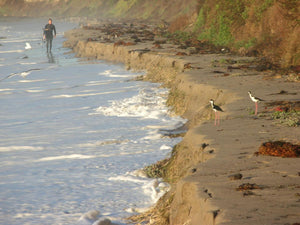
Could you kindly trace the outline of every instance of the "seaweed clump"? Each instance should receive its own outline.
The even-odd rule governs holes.
[[[239,187],[235,189],[238,191],[244,191],[256,189],[263,189],[262,187],[254,183],[255,184],[245,183],[240,185],[239,186]]]
[[[292,144],[288,142],[280,141],[275,141],[273,142],[266,142],[262,144],[259,148],[259,151],[254,154],[257,155],[266,155],[280,157],[288,157],[292,158],[299,157],[300,155],[300,145]]]
[[[166,159],[159,161],[155,163],[145,167],[143,170],[147,177],[150,178],[163,178],[165,175],[165,168],[169,161],[169,159]]]

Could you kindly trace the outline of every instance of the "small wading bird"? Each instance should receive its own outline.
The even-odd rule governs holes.
[[[28,50],[32,48],[30,44],[31,43],[26,42],[26,44],[25,49]]]
[[[251,100],[255,103],[255,115],[257,115],[258,107],[258,102],[263,101],[265,101],[257,97],[253,96],[252,95],[251,91],[248,91],[249,96]]]
[[[218,121],[218,126],[220,123],[220,112],[224,112],[220,107],[214,104],[214,100],[211,99],[210,101],[212,108],[215,113],[215,125],[217,125],[217,119]]]

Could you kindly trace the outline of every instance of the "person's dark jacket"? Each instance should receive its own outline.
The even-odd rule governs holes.
[[[44,36],[45,34],[46,39],[53,39],[53,31],[56,36],[56,29],[54,25],[52,24],[47,24],[45,27],[44,32]]]

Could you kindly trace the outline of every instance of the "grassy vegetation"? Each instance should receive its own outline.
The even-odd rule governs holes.
[[[6,15],[9,14],[10,10],[7,6],[1,6],[0,9],[0,16]]]
[[[224,1],[216,0],[217,4],[214,11],[209,7],[209,2],[203,4],[199,11],[197,19],[194,28],[194,33],[196,33],[198,40],[204,40],[209,42],[217,46],[226,46],[230,45],[234,42],[234,38],[231,32],[231,27],[236,23],[243,24],[248,15],[245,6],[244,1],[238,0],[228,0]]]
[[[296,65],[296,62],[300,62],[300,52],[296,53],[295,52],[293,60],[293,64]],[[299,22],[300,24],[300,21]]]
[[[152,178],[161,178],[165,176],[166,170],[166,166],[168,162],[168,159],[166,159],[164,160],[158,161],[157,163],[147,166],[143,169],[143,170],[147,176],[147,177]]]
[[[249,17],[249,8],[246,6],[244,10],[241,14],[241,16],[244,21],[248,19]]]
[[[225,46],[228,45],[233,42],[233,37],[230,30],[231,21],[230,21],[225,17],[226,16],[221,14],[218,18],[218,31],[216,36],[214,40],[213,38],[213,44],[221,46]]]
[[[166,104],[170,107],[173,107],[173,109],[177,114],[182,115],[182,114],[184,110],[184,105],[185,93],[176,88],[174,88],[170,90],[169,96]]]
[[[181,42],[184,42],[192,38],[192,35],[191,34],[187,32],[181,31],[178,30],[171,34],[172,33],[167,34],[166,36],[170,38],[170,39],[177,40]]]
[[[124,16],[128,10],[134,6],[139,0],[118,0],[116,4],[111,8],[110,13],[111,14],[115,16],[124,17]]]
[[[99,2],[97,0],[93,0],[89,2],[91,3],[88,4],[88,7],[90,11],[94,11],[97,10],[98,6],[99,6]]]
[[[187,14],[191,12],[191,9],[189,5],[188,4],[182,12],[183,14]]]
[[[282,111],[277,111],[273,113],[271,117],[275,120],[282,124],[292,127],[296,127],[300,125],[300,112],[295,110],[293,111],[286,112]]]
[[[263,3],[256,6],[258,7],[255,7],[255,16],[258,22],[259,21],[262,19],[262,14],[270,7],[274,4],[274,0],[265,0],[262,2]]]
[[[257,40],[254,36],[253,38],[248,39],[250,40],[237,41],[235,44],[235,48],[239,49],[239,48],[243,47],[247,49],[248,49],[256,45],[257,44]]]
[[[238,27],[243,26],[249,18],[249,12],[253,4],[255,4],[254,12],[256,20],[259,21],[261,20],[264,12],[270,7],[274,4],[274,0],[265,0],[261,3],[254,0],[215,0],[216,4],[215,7],[211,7],[211,2],[207,0],[202,4],[198,14],[198,16],[193,29],[194,35],[196,35],[198,40],[203,41],[207,41],[217,46],[226,46],[238,48],[244,47],[247,49],[257,44],[257,39],[251,36],[248,40],[236,41],[233,35],[233,29],[238,29]]]
[[[202,7],[199,12],[198,15],[194,28],[194,32],[197,32],[198,30],[203,29],[205,25],[205,21],[204,8]]]
[[[153,12],[154,8],[152,7],[151,2],[153,5],[153,2],[145,1],[147,2],[143,2],[143,9],[144,9],[140,15],[141,15],[141,18],[147,20],[145,19],[151,18],[151,16]],[[163,8],[159,9],[162,10],[158,13],[161,15],[162,14],[164,9]]]
[[[197,37],[198,40],[204,40],[210,42],[215,45],[218,46],[226,46],[232,43],[233,41],[233,37],[230,30],[231,21],[222,13],[220,13],[220,14],[216,16],[211,25],[211,26],[205,29],[201,32],[200,33]],[[202,26],[202,22],[203,24],[205,22],[205,18],[200,14],[197,21],[197,26]]]

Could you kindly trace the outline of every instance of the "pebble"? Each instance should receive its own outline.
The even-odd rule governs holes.
[[[238,173],[236,174],[234,174],[227,177],[231,180],[239,180],[244,176],[242,174]]]

